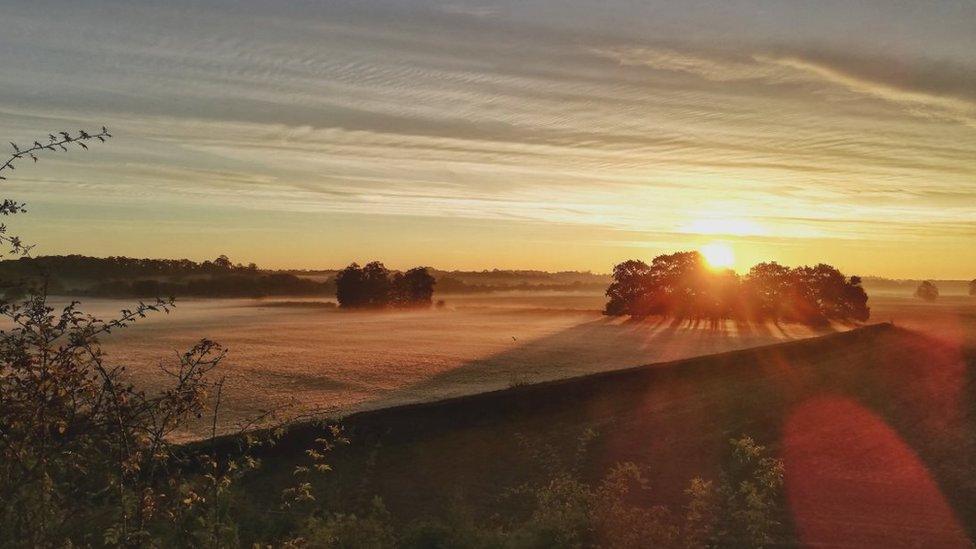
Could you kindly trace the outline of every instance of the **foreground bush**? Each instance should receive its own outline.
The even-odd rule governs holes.
[[[496,504],[497,515],[477,521],[460,510],[407,525],[398,525],[378,499],[358,513],[337,514],[309,521],[301,536],[290,542],[295,547],[436,549],[441,548],[597,548],[634,549],[649,548],[764,547],[788,544],[789,536],[784,525],[783,464],[749,437],[731,440],[728,464],[717,480],[693,479],[687,489],[688,503],[683,507],[645,504],[652,490],[641,467],[633,463],[619,463],[593,484],[582,479],[578,469],[550,459],[540,465],[551,473],[532,483],[509,488]]]
[[[260,464],[248,452],[257,441],[249,436],[240,437],[241,451],[221,456],[209,445],[182,446],[171,443],[173,433],[209,425],[212,443],[216,438],[223,378],[214,379],[212,374],[226,354],[218,344],[205,338],[172,362],[159,365],[170,383],[150,392],[136,388],[126,380],[124,366],[109,364],[98,339],[154,313],[169,312],[172,301],[142,302],[111,320],[102,320],[81,312],[76,301],[57,308],[48,303],[46,282],[21,288],[16,299],[0,301],[0,315],[7,320],[7,328],[0,333],[0,545],[19,547],[118,546],[172,546],[233,547],[239,544],[233,486]],[[67,151],[70,145],[88,149],[84,142],[112,137],[104,127],[100,133],[59,134],[31,147],[17,147],[0,171],[47,151]],[[322,459],[332,440],[318,439],[295,475],[298,484],[280,486],[284,503],[314,499],[305,488],[304,473],[325,468]],[[10,253],[27,257],[30,247],[0,224],[0,243],[8,244]],[[0,206],[0,216],[23,213],[23,205],[7,199]]]

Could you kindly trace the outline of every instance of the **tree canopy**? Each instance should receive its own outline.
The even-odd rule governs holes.
[[[615,266],[611,283],[606,293],[608,300],[604,314],[615,316],[627,315],[638,318],[657,315],[677,318],[706,319],[738,318],[759,320],[764,319],[778,319],[808,323],[822,323],[830,320],[863,321],[869,318],[868,299],[859,277],[846,277],[834,267],[824,264],[791,268],[774,262],[757,264],[743,278],[730,269],[719,270],[711,269],[696,250],[656,256],[649,265],[640,260],[629,260]]]
[[[937,300],[939,296],[939,292],[938,288],[933,281],[927,280],[920,283],[915,292],[915,297],[927,301],[932,302]]]
[[[432,302],[435,280],[426,267],[416,267],[404,272],[392,272],[380,262],[371,262],[362,267],[355,263],[338,272],[335,279],[337,300],[341,308],[429,307]]]

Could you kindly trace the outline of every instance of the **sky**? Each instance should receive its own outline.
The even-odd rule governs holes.
[[[976,270],[976,0],[911,1],[605,0],[425,0],[144,2],[1,1],[0,141],[30,142],[55,130],[108,127],[116,138],[87,152],[53,155],[9,174],[1,196],[28,202],[29,214],[6,220],[10,230],[37,244],[36,253],[212,258],[220,254],[272,268],[326,268],[377,259],[396,269],[417,265],[462,269],[513,268],[607,272],[619,261],[718,244],[730,246],[739,272],[765,259],[792,265],[830,262],[848,273],[903,278],[974,278]]]

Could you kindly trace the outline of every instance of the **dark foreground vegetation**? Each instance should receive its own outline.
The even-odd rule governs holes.
[[[742,278],[731,270],[710,269],[697,251],[656,256],[650,265],[633,259],[614,266],[612,282],[606,292],[608,299],[604,314],[615,316],[628,315],[634,317],[662,316],[683,319],[709,319],[782,320],[812,324],[822,324],[831,320],[850,321],[866,321],[869,317],[868,299],[859,277],[846,277],[832,266],[824,264],[791,268],[774,263],[762,263],[755,266]]]

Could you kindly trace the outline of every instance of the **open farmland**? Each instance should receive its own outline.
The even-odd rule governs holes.
[[[221,342],[229,351],[223,370],[227,377],[221,429],[232,430],[238,421],[269,408],[290,404],[289,413],[295,414],[338,407],[345,412],[441,398],[655,362],[709,354],[806,337],[820,333],[800,325],[753,325],[731,322],[694,324],[653,319],[641,323],[606,318],[599,313],[604,298],[597,294],[521,294],[449,297],[447,308],[416,312],[340,312],[313,301],[211,300],[181,300],[170,315],[159,314],[104,339],[110,362],[126,364],[131,377],[140,385],[156,386],[165,379],[157,366],[161,360],[170,361],[203,336]],[[91,300],[84,301],[84,308],[107,316],[129,303],[123,300]]]
[[[847,329],[844,325],[821,331],[790,324],[753,325],[726,321],[714,326],[706,322],[695,324],[654,319],[636,323],[601,316],[602,295],[579,293],[514,293],[448,297],[445,309],[413,312],[342,312],[315,300],[181,300],[170,314],[158,314],[104,339],[110,363],[124,363],[134,382],[151,388],[165,381],[157,364],[170,361],[202,337],[215,339],[229,350],[221,372],[228,377],[220,429],[231,432],[238,422],[269,408],[288,406],[287,414],[328,411],[349,412],[474,393],[524,384],[763,345]],[[976,332],[976,300],[966,296],[947,296],[932,304],[905,297],[872,298],[872,320],[917,329],[954,344],[973,344]],[[131,302],[125,300],[86,299],[84,309],[107,317]]]

